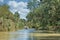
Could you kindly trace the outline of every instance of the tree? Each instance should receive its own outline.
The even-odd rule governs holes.
[[[9,11],[9,6],[7,5],[1,5],[0,8],[0,17],[5,17],[3,18],[14,20],[13,14]]]
[[[10,27],[11,28],[12,26],[13,29],[14,30],[13,26],[14,27],[16,27],[11,25],[13,24],[14,25],[13,19],[14,21],[14,16],[9,10],[9,6],[7,5],[1,5],[0,8],[0,22],[1,22],[0,27],[0,31],[11,31]],[[9,26],[10,24],[11,26]],[[1,21],[1,20],[2,20],[3,21]]]
[[[33,10],[33,12],[32,11],[27,15],[28,23],[29,21],[31,22],[32,21],[33,24],[35,24],[36,28],[39,23],[39,26],[38,29],[40,28],[40,29],[43,29],[43,30],[50,30],[50,31],[52,30],[52,31],[59,31],[57,30],[58,29],[60,30],[60,25],[59,25],[60,23],[57,22],[60,22],[60,0],[42,0],[40,5],[39,5],[40,6],[35,9],[35,10]],[[37,25],[36,24],[37,24]],[[33,26],[34,26],[34,25]]]
[[[15,31],[23,28],[25,24],[23,23],[26,22],[22,19],[20,19],[20,14],[17,12],[16,11],[14,15],[11,11],[10,13],[9,6],[7,5],[1,5],[0,8],[0,31]]]
[[[20,29],[24,29],[23,28],[25,24],[25,20],[24,19],[20,19],[20,14],[17,12],[16,11],[14,15],[15,21],[14,20],[15,24],[15,28],[16,30]]]
[[[33,10],[38,7],[38,6],[40,2],[36,0],[31,0],[29,1],[27,7],[28,5],[28,9]]]

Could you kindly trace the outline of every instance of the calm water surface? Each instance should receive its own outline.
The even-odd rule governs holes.
[[[22,29],[24,30],[20,30],[16,32],[11,32],[10,35],[10,40],[33,40],[33,36],[32,38],[31,33],[33,33],[34,29]]]
[[[26,29],[20,30],[14,33],[10,33],[10,40],[60,40],[60,36],[44,36],[43,34],[42,36],[34,36],[34,33],[33,33],[35,30],[34,29],[28,29],[27,31]],[[39,32],[38,35],[39,35]],[[35,34],[35,35],[37,35]],[[41,34],[40,35],[41,35]]]
[[[37,34],[33,33],[35,31],[32,29],[28,29],[30,30],[22,29],[24,30],[20,30],[15,32],[10,32],[6,34],[6,32],[3,36],[1,35],[0,36],[0,40],[60,40],[60,36],[45,36],[38,33]],[[38,36],[34,36],[37,35],[38,34]],[[0,35],[1,34],[3,33],[0,33]],[[46,35],[47,35],[47,34],[46,33]],[[39,35],[40,35],[40,36],[39,37]]]

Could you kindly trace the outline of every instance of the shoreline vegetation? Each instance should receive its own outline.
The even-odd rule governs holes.
[[[11,31],[15,31],[23,28],[24,24],[24,19],[20,19],[20,16],[18,12],[17,12],[14,14],[9,11],[9,6],[7,5],[0,5],[0,32],[1,32],[5,31],[3,32],[8,31],[6,32]]]
[[[52,31],[54,33],[60,33],[60,0],[41,0],[39,1],[35,0],[31,0],[30,2],[29,0],[27,7],[30,11],[27,15],[26,18],[28,20],[22,19],[20,18],[20,14],[17,12],[16,12],[13,14],[9,9],[10,7],[6,4],[0,5],[0,32],[13,32],[19,30],[24,29],[24,26],[26,26],[30,28],[34,28],[35,30],[39,30],[40,32],[40,30],[44,32],[46,31],[44,30],[48,31]]]

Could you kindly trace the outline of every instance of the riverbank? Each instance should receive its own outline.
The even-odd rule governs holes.
[[[31,36],[60,36],[60,34],[58,33],[31,33]]]
[[[0,32],[0,40],[9,40],[9,33],[7,32]]]

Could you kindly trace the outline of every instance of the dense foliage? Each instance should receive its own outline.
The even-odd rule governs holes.
[[[30,0],[28,3],[27,7],[29,7],[27,8],[31,10],[30,11],[26,17],[27,19],[28,20],[20,19],[20,14],[17,12],[16,11],[14,15],[13,13],[9,11],[9,6],[7,5],[0,5],[0,31],[14,31],[24,28],[24,26],[28,26],[30,28],[35,28],[37,30],[42,30],[43,31],[44,30],[49,31],[60,32],[60,0],[39,0],[41,1],[34,0]]]
[[[15,31],[19,29],[22,29],[24,25],[24,22],[22,20],[24,19],[20,19],[20,16],[18,12],[17,11],[14,15],[13,13],[9,11],[9,6],[7,5],[1,5],[0,8],[0,31]]]
[[[40,2],[38,4],[36,2],[34,2],[34,0],[32,0],[28,3],[28,7],[30,10],[34,10],[32,11],[27,15],[28,24],[27,24],[30,28],[34,28],[39,30],[48,30],[48,31],[60,31],[60,0],[40,0]],[[31,3],[31,1],[33,1],[32,3],[35,3],[35,4],[29,4],[29,3]],[[37,7],[34,6],[33,5],[36,5]],[[32,5],[34,9],[32,9]],[[36,0],[37,1],[37,0]],[[36,4],[37,4],[37,5]],[[31,6],[31,7],[30,7]],[[28,25],[29,24],[29,25]]]

